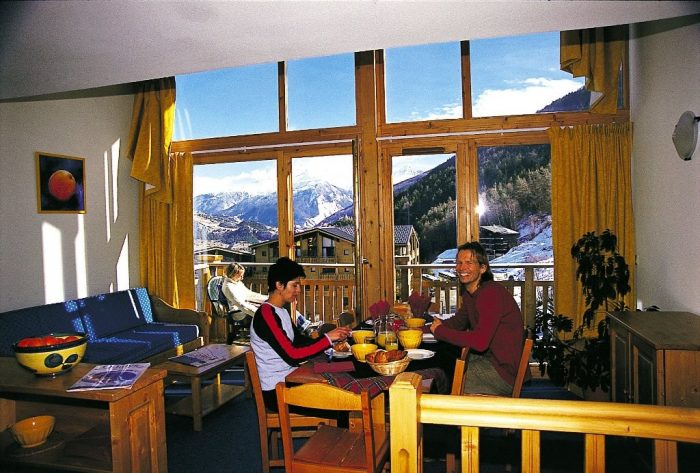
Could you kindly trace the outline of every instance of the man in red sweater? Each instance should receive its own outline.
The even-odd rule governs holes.
[[[485,250],[479,242],[468,242],[457,248],[456,270],[462,291],[462,303],[455,316],[444,321],[435,318],[430,329],[437,339],[461,347],[468,347],[470,351],[466,373],[465,392],[506,396],[511,396],[525,337],[523,320],[519,307],[511,294],[500,284],[494,281]]]

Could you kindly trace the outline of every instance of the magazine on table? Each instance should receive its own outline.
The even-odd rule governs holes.
[[[99,390],[125,388],[130,389],[137,380],[149,367],[151,363],[133,363],[131,364],[98,365],[93,368],[76,382],[66,390],[69,391],[76,391]]]
[[[218,345],[208,345],[188,353],[181,355],[169,358],[172,361],[196,367],[199,367],[226,360],[229,356],[229,352],[226,346]]]

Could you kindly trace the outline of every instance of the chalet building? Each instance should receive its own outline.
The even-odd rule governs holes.
[[[253,257],[252,253],[240,250],[214,246],[207,246],[209,247],[194,250],[195,261],[200,261],[204,262],[207,261],[236,262],[249,262],[253,261]]]
[[[500,225],[484,225],[480,227],[480,241],[486,250],[490,258],[494,258],[506,254],[512,247],[517,246],[518,242],[519,232]]]
[[[354,278],[355,231],[353,226],[342,226],[338,227],[328,226],[312,228],[295,234],[294,244],[296,261],[305,265],[308,279],[350,279]],[[397,265],[414,264],[419,263],[419,243],[417,235],[412,225],[395,225],[394,229],[395,255]],[[253,263],[272,263],[279,258],[279,240],[270,240],[250,246],[253,256]],[[267,266],[259,267],[251,266],[246,274],[253,278],[262,278],[267,271]],[[337,267],[338,264],[350,266]]]

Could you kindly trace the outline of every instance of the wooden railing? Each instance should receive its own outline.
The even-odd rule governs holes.
[[[316,264],[308,266],[335,268],[340,272],[336,275],[307,272],[309,276],[316,274],[320,277],[309,277],[303,280],[303,293],[299,300],[297,309],[312,320],[331,321],[343,310],[356,310],[356,289],[353,277],[355,266],[347,264]],[[448,276],[436,277],[432,275],[434,271],[455,269],[453,264],[396,265],[398,300],[406,301],[413,291],[431,294],[434,303],[431,309],[441,313],[455,312],[460,302],[457,280]],[[553,280],[538,278],[538,272],[552,268],[552,263],[516,263],[512,264],[494,264],[491,269],[523,269],[524,280],[503,280],[499,281],[512,293],[520,305],[526,325],[533,327],[537,307],[547,307],[553,295]],[[196,290],[198,310],[210,311],[210,305],[207,301],[206,286],[210,278],[224,273],[227,262],[212,262],[198,265],[195,269]],[[263,294],[267,293],[267,281],[258,277],[246,277],[244,281],[250,289]],[[244,263],[245,267],[256,268],[270,266],[270,263]],[[344,272],[347,267],[350,271]]]
[[[676,473],[678,469],[677,442],[700,443],[700,409],[661,406],[582,401],[566,401],[479,396],[462,396],[421,394],[421,376],[407,372],[399,375],[390,387],[391,469],[393,473],[419,473],[423,471],[422,458],[423,441],[421,424],[451,425],[461,427],[461,472],[466,473],[479,473],[479,428],[496,428],[521,430],[521,472],[526,473],[538,473],[540,469],[540,432],[583,433],[585,438],[584,473],[605,473],[605,436],[632,437],[654,439],[654,472],[659,473]]]

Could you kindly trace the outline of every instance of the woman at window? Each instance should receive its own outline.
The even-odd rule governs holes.
[[[248,289],[243,282],[243,278],[245,273],[245,268],[238,263],[234,262],[227,266],[226,271],[226,275],[222,287],[222,291],[226,298],[230,309],[238,308],[244,313],[252,317],[257,309],[268,297]]]
[[[513,297],[504,286],[494,281],[486,253],[481,244],[477,242],[468,242],[458,248],[456,263],[456,270],[463,292],[461,305],[454,317],[443,321],[435,318],[430,328],[436,338],[460,347],[468,347],[470,351],[466,375],[465,392],[511,396],[524,340],[524,322],[519,308]]]

